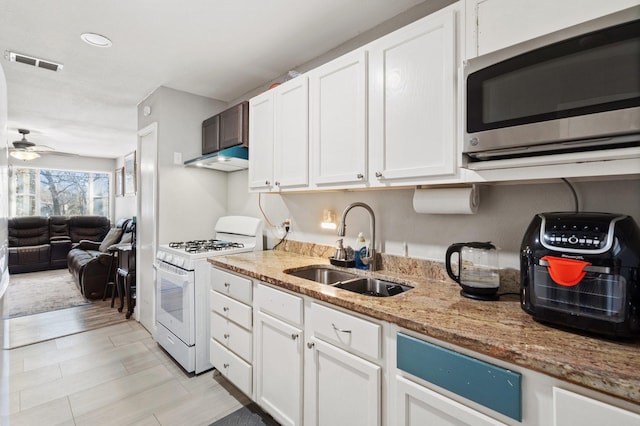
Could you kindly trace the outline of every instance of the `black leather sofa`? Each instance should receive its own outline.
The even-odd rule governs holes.
[[[104,238],[98,240],[82,239],[67,253],[67,263],[69,270],[73,276],[76,284],[86,298],[91,299],[102,298],[110,272],[112,273],[116,265],[109,248],[116,244],[130,243],[132,238],[133,224],[130,219],[120,219],[114,228],[111,228]]]
[[[108,218],[101,216],[74,216],[69,218],[65,216],[28,216],[8,219],[9,258],[8,262],[9,272],[13,274],[38,271],[50,269],[59,269],[67,267],[67,255],[73,244],[83,239],[91,239],[101,241],[110,230],[110,222]]]

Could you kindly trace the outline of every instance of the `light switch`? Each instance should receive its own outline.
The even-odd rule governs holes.
[[[180,152],[174,152],[174,164],[177,165],[183,165],[182,157],[182,153]]]

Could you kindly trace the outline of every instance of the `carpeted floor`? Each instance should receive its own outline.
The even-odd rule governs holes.
[[[89,304],[90,302],[85,299],[76,286],[70,273],[65,269],[44,271],[10,275],[9,284],[5,297],[5,313],[7,318],[12,318]]]
[[[262,411],[258,405],[254,403],[251,403],[239,409],[219,420],[209,426],[281,426],[273,418],[263,411]]]

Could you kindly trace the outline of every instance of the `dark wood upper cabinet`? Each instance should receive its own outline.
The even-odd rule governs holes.
[[[219,138],[219,128],[220,116],[216,115],[204,121],[203,120],[202,137],[202,154],[204,155],[213,153],[219,150]]]
[[[248,102],[242,102],[208,119],[203,122],[202,141],[202,154],[204,155],[213,153],[228,148],[236,146],[243,146],[248,147],[248,112],[249,106]]]

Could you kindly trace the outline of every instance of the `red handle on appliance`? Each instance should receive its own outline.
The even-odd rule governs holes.
[[[545,256],[540,259],[545,260],[548,264],[547,269],[553,281],[562,286],[574,286],[580,282],[587,273],[583,269],[592,263],[578,260],[562,258],[551,256]]]

